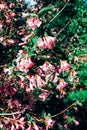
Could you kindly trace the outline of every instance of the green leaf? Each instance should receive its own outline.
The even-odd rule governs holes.
[[[48,12],[46,11],[52,11],[54,7],[55,6],[51,6],[49,7],[45,7],[41,9],[38,13],[39,18],[40,17],[46,13]]]
[[[33,47],[35,47],[37,43],[38,39],[38,37],[32,37],[31,40],[32,44],[33,42]]]

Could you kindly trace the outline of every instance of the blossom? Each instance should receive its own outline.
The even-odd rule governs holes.
[[[68,61],[62,61],[61,59],[60,64],[60,72],[65,71],[69,71],[70,67],[70,65],[66,62]]]
[[[0,2],[0,9],[2,10],[6,10],[7,8],[7,7],[6,3],[2,2],[1,4]]]
[[[35,30],[35,28],[40,26],[41,22],[38,18],[32,17],[31,17],[27,19],[27,25],[28,25],[30,29]]]
[[[10,76],[12,73],[12,72],[11,68],[7,68],[5,67],[3,68],[4,72],[4,73],[8,73]]]
[[[4,38],[3,36],[0,36],[0,42],[3,42]]]
[[[69,78],[68,78],[70,82],[74,81],[74,80],[76,76],[76,72],[73,70],[72,69],[69,73]],[[77,79],[77,81],[78,81],[78,80]]]
[[[3,124],[1,120],[0,121],[0,129],[3,129]]]
[[[46,84],[47,83],[43,80],[41,78],[39,75],[35,75],[36,79],[37,87],[40,88],[44,87]]]
[[[49,73],[55,69],[55,67],[53,65],[46,61],[42,66],[39,67],[46,73]]]
[[[13,108],[20,109],[22,105],[20,103],[18,100],[18,99],[13,100],[11,97],[8,101],[8,107],[12,109]]]
[[[55,44],[56,40],[56,38],[54,37],[49,36],[45,35],[42,39],[41,36],[38,40],[37,45],[40,49],[52,49]]]
[[[36,79],[34,75],[28,75],[27,78],[29,82],[29,83],[26,87],[26,91],[29,92],[35,89],[36,87]]]
[[[80,124],[79,123],[77,120],[73,119],[73,121],[76,126]]]
[[[45,117],[46,130],[49,130],[47,129],[52,128],[55,122],[55,121],[48,117]]]
[[[18,118],[14,116],[12,117],[14,118],[5,117],[4,122],[6,126],[9,125],[10,130],[16,130],[20,129],[24,130],[25,128],[25,123],[24,119],[26,119],[24,117]]]
[[[37,88],[41,88],[45,86],[46,84],[46,83],[43,79],[42,80],[40,76],[36,74],[37,75],[28,75],[27,78],[29,82],[27,86],[26,87],[26,91],[29,92],[33,90],[37,87]]]
[[[34,65],[32,61],[31,62],[31,58],[27,55],[24,57],[23,58],[21,53],[19,56],[15,61],[17,65],[17,69],[21,71],[27,72],[31,67],[32,69],[33,64]]]
[[[39,99],[42,101],[45,101],[48,97],[50,95],[50,91],[46,90],[45,90],[39,95]]]
[[[68,85],[69,84],[65,82],[64,79],[62,79],[57,86],[56,89],[60,91]]]

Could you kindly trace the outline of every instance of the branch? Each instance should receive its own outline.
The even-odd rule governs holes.
[[[68,0],[62,9],[51,19],[50,23],[53,22],[54,19],[65,9],[70,0]]]
[[[9,113],[0,113],[0,116],[8,116],[13,115],[20,114],[24,111],[20,111],[20,113],[18,110],[17,112]]]
[[[66,27],[70,24],[71,20],[69,20],[64,27],[65,28],[63,28],[58,32],[57,36],[62,32],[63,32]]]
[[[57,114],[56,114],[50,117],[53,118],[62,114],[69,109],[77,103],[75,102],[68,107],[62,111]]]

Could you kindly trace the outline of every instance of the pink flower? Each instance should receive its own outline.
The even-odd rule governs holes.
[[[25,130],[33,130],[31,123],[28,128]]]
[[[49,130],[47,129],[52,128],[55,122],[55,121],[48,117],[45,117],[46,130]]]
[[[65,71],[69,71],[70,67],[70,65],[66,62],[68,61],[62,61],[61,59],[60,64],[60,72]]]
[[[48,97],[50,95],[50,91],[46,90],[45,90],[39,95],[39,99],[42,101],[45,101]]]
[[[3,36],[0,36],[0,42],[3,42],[4,38]]]
[[[39,127],[35,124],[33,124],[33,127],[35,130],[39,130]]]
[[[7,41],[9,45],[12,45],[16,42],[12,39],[8,39]]]
[[[73,121],[76,126],[80,124],[79,123],[77,120],[73,119]]]
[[[3,129],[3,124],[1,120],[0,121],[0,128]]]
[[[52,49],[55,44],[56,40],[56,38],[50,36],[46,36],[46,34],[43,38],[39,38],[38,43],[37,41],[37,46],[41,49]]]
[[[9,8],[11,8],[15,7],[15,4],[11,2],[9,6]]]
[[[47,83],[43,80],[41,78],[39,75],[35,75],[36,80],[36,84],[38,88],[41,88],[45,86],[46,84]]]
[[[60,91],[65,88],[68,84],[69,83],[67,83],[62,79],[57,86],[56,89]]]
[[[46,73],[49,73],[53,71],[54,71],[55,67],[53,65],[46,61],[42,66],[39,67]]]
[[[8,106],[11,110],[13,108],[20,109],[22,105],[20,103],[18,100],[18,99],[13,100],[11,97],[8,101]]]
[[[26,55],[26,57],[22,57],[22,55],[21,55],[14,61],[16,61],[17,67],[20,71],[22,71],[27,72],[31,67],[32,69],[33,64],[34,65],[29,56]]]
[[[9,126],[10,130],[18,130],[18,129],[22,129],[23,130],[25,129],[25,121],[24,121],[24,117],[21,117],[21,118],[17,118],[14,115],[13,118],[5,117],[4,123],[5,123],[5,126]],[[8,128],[8,127],[7,127]],[[8,130],[9,130],[9,129]]]
[[[3,1],[0,5],[0,10],[4,11],[5,10],[7,9],[7,6]]]
[[[12,72],[11,68],[7,68],[5,67],[3,68],[4,72],[4,73],[8,73],[10,76]]]
[[[32,17],[31,17],[27,19],[27,25],[28,25],[30,29],[35,30],[35,28],[40,26],[41,22],[38,18]]]
[[[27,78],[29,81],[29,83],[26,87],[26,91],[29,92],[35,89],[36,87],[36,79],[34,75],[28,75]]]

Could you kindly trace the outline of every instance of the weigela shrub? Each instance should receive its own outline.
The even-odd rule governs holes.
[[[60,129],[69,129],[73,126],[79,126],[80,120],[77,115],[75,117],[76,112],[80,112],[80,108],[83,104],[85,109],[85,104],[87,97],[86,95],[87,91],[80,86],[78,74],[81,75],[76,72],[78,66],[77,59],[74,59],[74,64],[71,59],[66,58],[64,51],[60,45],[62,37],[58,37],[59,33],[65,29],[60,27],[57,22],[58,14],[62,13],[62,9],[63,11],[67,5],[73,2],[62,0],[58,7],[52,0],[46,2],[49,6],[44,8],[46,5],[45,1],[38,0],[34,2],[34,7],[31,2],[31,4],[27,6],[26,1],[18,0],[11,0],[4,1],[4,0],[0,2],[0,14],[1,12],[0,20],[0,48],[1,52],[0,62],[1,60],[0,67],[0,73],[1,71],[0,80],[0,129],[7,130],[37,130]],[[79,98],[81,94],[84,98]],[[60,7],[64,4],[63,8]],[[4,60],[3,55],[5,58]]]

